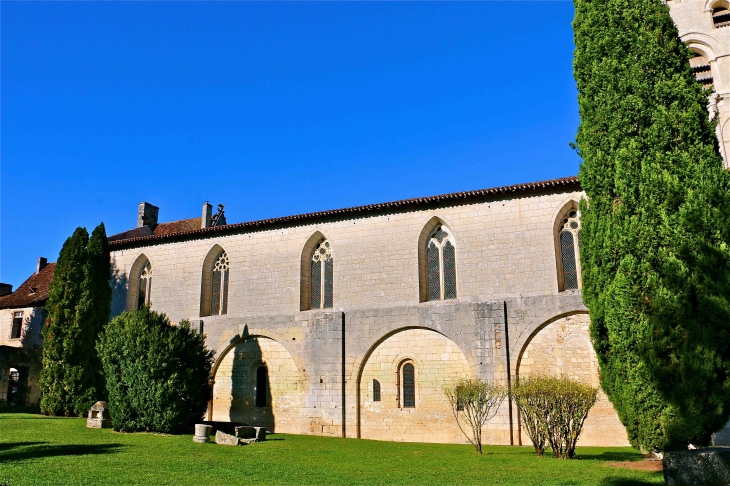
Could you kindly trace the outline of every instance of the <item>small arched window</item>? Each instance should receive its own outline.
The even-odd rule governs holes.
[[[581,288],[581,281],[580,260],[579,256],[581,227],[580,224],[580,212],[576,209],[572,209],[567,213],[563,219],[558,233],[559,239],[559,248],[561,276],[561,290],[573,290]]]
[[[332,246],[328,240],[322,240],[315,248],[312,254],[310,266],[311,270],[310,276],[311,280],[310,287],[310,309],[324,309],[333,307],[333,265]]]
[[[212,268],[211,291],[211,315],[223,315],[227,314],[228,295],[229,275],[229,259],[224,251],[216,260]]]
[[[381,390],[380,383],[378,380],[374,379],[372,383],[373,391],[373,402],[377,402],[381,401]]]
[[[151,289],[152,271],[150,262],[148,260],[142,270],[139,277],[137,308],[140,308],[150,303],[151,293]]]
[[[730,26],[730,3],[725,0],[716,2],[713,6],[712,11],[712,16],[714,27],[718,28]]]
[[[401,366],[400,375],[400,397],[402,408],[415,408],[416,404],[415,381],[415,367],[412,361],[407,361]]]
[[[428,301],[443,300],[456,298],[456,281],[455,246],[452,233],[439,224],[431,234],[427,241],[426,252]]]
[[[266,365],[262,364],[256,368],[255,379],[255,388],[254,392],[255,396],[255,406],[260,408],[268,406],[268,371]]]

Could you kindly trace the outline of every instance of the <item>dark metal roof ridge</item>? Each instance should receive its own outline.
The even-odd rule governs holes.
[[[520,192],[532,190],[574,185],[580,185],[577,175],[556,179],[476,190],[452,193],[419,198],[413,198],[389,202],[316,212],[252,221],[198,229],[190,231],[160,235],[153,235],[110,241],[109,246],[113,248],[151,241],[170,240],[182,237],[203,235],[211,233],[227,233],[246,229],[292,222],[373,211],[401,208],[439,202]]]

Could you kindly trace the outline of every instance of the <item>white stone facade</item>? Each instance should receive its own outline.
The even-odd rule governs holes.
[[[440,388],[449,380],[460,377],[476,377],[502,383],[535,370],[536,359],[555,364],[544,371],[563,373],[597,385],[598,371],[588,336],[588,318],[579,290],[562,291],[560,232],[570,214],[574,214],[583,195],[575,178],[557,187],[514,189],[499,195],[466,195],[450,200],[413,203],[363,211],[336,211],[297,219],[227,227],[176,237],[113,241],[111,248],[115,272],[113,314],[136,306],[141,268],[151,268],[149,299],[153,309],[165,312],[175,323],[188,318],[206,334],[209,346],[216,350],[214,395],[208,418],[260,424],[274,431],[409,441],[464,442]],[[449,241],[455,249],[456,299],[428,301],[428,266],[426,246],[438,227],[444,248]],[[326,240],[332,263],[332,307],[310,310],[304,299],[312,276],[306,270],[319,243]],[[627,445],[626,434],[605,396],[589,420],[583,445]],[[516,407],[505,402],[485,431],[485,439],[498,445],[526,441],[519,429]],[[223,251],[228,259],[227,313],[208,315],[211,263]],[[407,406],[402,370],[406,362],[415,368],[415,406]],[[257,370],[263,366],[268,374],[265,398],[257,405]],[[539,336],[582,344],[556,349]],[[379,382],[380,400],[374,400],[373,379]]]
[[[680,37],[685,44],[702,59],[702,63],[709,63],[714,91],[709,101],[709,110],[712,117],[717,113],[718,120],[717,135],[720,142],[720,149],[726,163],[726,167],[730,168],[730,22],[720,22],[725,18],[723,12],[730,12],[730,3],[726,0],[668,0],[670,13],[678,28]]]

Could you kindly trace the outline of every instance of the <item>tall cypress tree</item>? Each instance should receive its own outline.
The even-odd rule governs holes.
[[[46,303],[47,319],[43,332],[44,342],[40,383],[42,392],[41,409],[44,414],[55,415],[85,415],[91,405],[103,396],[104,390],[100,361],[95,346],[97,337],[109,319],[111,304],[111,289],[109,285],[110,267],[110,256],[103,222],[93,231],[91,241],[85,228],[77,228],[73,235],[66,240],[60,253],[49,289],[49,297]]]
[[[696,82],[688,62],[690,54],[679,38],[667,6],[660,0],[574,0],[576,10],[574,23],[575,45],[574,72],[578,88],[581,121],[576,141],[582,161],[580,179],[588,199],[582,202],[582,240],[583,298],[590,312],[592,337],[601,368],[601,385],[614,405],[633,445],[655,450],[685,449],[688,443],[703,444],[726,423],[730,415],[730,217],[729,179],[723,168],[712,121],[707,116],[707,92]]]
[[[87,269],[85,273],[85,285],[89,290],[92,304],[93,320],[93,326],[90,330],[93,347],[91,360],[91,364],[95,374],[96,389],[98,398],[106,398],[106,389],[103,376],[102,365],[95,347],[96,340],[109,321],[111,312],[112,290],[109,283],[111,276],[110,253],[104,225],[102,221],[93,231],[89,240]]]

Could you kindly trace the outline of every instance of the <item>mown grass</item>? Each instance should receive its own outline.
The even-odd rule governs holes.
[[[484,456],[477,455],[471,446],[388,442],[276,434],[263,443],[238,447],[192,443],[192,435],[176,436],[143,433],[129,434],[86,428],[84,418],[50,418],[32,414],[4,413],[0,415],[0,481],[10,485],[77,484],[217,484],[469,484],[492,485],[584,485],[618,486],[663,484],[662,474],[608,467],[607,462],[642,460],[639,452],[626,448],[579,448],[577,459],[570,461],[536,457],[530,447],[486,446]]]

